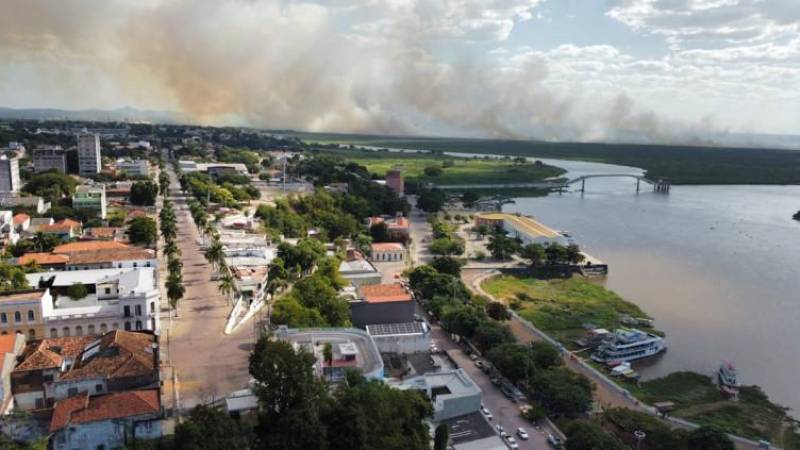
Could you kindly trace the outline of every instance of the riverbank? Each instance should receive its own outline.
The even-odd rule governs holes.
[[[318,142],[360,145],[387,148],[418,149],[445,152],[471,153],[566,159],[632,166],[645,169],[647,176],[654,179],[668,179],[674,184],[752,184],[779,185],[800,183],[800,173],[795,168],[800,166],[800,151],[775,149],[627,144],[573,143],[559,143],[535,141],[443,138],[421,138],[384,136],[296,133],[295,135],[308,142]]]
[[[771,402],[758,386],[743,386],[739,401],[727,401],[709,376],[692,372],[676,372],[665,377],[640,383],[617,381],[620,385],[627,389],[638,399],[647,404],[668,401],[675,402],[675,407],[670,415],[702,425],[707,425],[729,433],[756,440],[767,440],[784,449],[800,449],[800,437],[786,408]],[[551,279],[502,274],[482,281],[481,288],[497,300],[505,302],[523,318],[567,347],[576,349],[572,341],[584,333],[583,324],[588,323],[610,329],[618,328],[620,314],[645,318],[650,317],[636,305],[623,299],[614,292],[580,277]]]
[[[439,186],[473,185],[468,189],[455,189],[452,191],[481,191],[480,185],[489,185],[501,183],[530,183],[558,177],[566,172],[564,169],[539,162],[515,161],[511,159],[483,158],[470,158],[422,153],[408,153],[351,149],[323,150],[322,154],[340,157],[366,167],[369,172],[383,178],[387,171],[397,167],[401,168],[406,183],[431,184]],[[517,191],[511,189],[509,195],[524,195],[530,192],[547,192],[546,190],[526,189]]]
[[[597,327],[612,330],[620,326],[620,316],[624,315],[638,318],[651,319],[636,305],[623,299],[612,291],[581,277],[555,278],[524,276],[513,274],[505,274],[485,281],[482,285],[483,289],[497,299],[506,303],[522,317],[560,341],[568,348],[574,348],[573,341],[583,336],[586,331],[584,325],[591,324]]]

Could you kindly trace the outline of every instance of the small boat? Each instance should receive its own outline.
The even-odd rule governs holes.
[[[740,385],[738,379],[737,369],[733,363],[729,361],[722,361],[718,370],[718,379],[720,388],[722,392],[734,398],[738,396]]]

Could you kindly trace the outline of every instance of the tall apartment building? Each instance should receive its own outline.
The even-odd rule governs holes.
[[[0,158],[0,192],[18,192],[20,188],[19,164],[17,158],[8,158],[3,154]]]
[[[65,150],[59,146],[47,145],[49,146],[40,146],[33,150],[33,156],[34,171],[37,173],[53,169],[63,173],[67,172],[66,155]]]
[[[100,140],[98,134],[86,133],[78,134],[79,175],[91,175],[99,173],[101,168],[101,163]]]

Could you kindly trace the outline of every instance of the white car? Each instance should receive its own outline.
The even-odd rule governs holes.
[[[518,449],[519,447],[515,439],[511,436],[507,436],[506,439],[506,440],[508,444],[511,449]]]
[[[482,406],[481,409],[481,411],[489,421],[493,420],[493,416],[491,412],[486,408]]]
[[[528,440],[529,437],[528,434],[525,429],[521,428],[518,428],[517,433],[518,437],[523,440]]]

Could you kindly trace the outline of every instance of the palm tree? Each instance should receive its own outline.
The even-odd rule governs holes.
[[[204,253],[204,255],[207,260],[216,270],[220,265],[224,264],[224,249],[221,243],[218,239],[215,239],[212,244],[208,247]]]
[[[234,280],[230,273],[227,270],[220,278],[218,288],[220,292],[226,299],[229,303],[231,300],[231,295],[236,292],[236,285]]]
[[[183,297],[185,293],[185,288],[182,282],[182,277],[178,274],[173,274],[171,273],[166,282],[167,295],[171,309],[175,312],[175,317],[177,317],[177,307],[179,302]]]
[[[180,256],[181,254],[180,250],[174,240],[170,239],[167,240],[163,250],[164,254],[169,259],[175,258]]]
[[[39,231],[35,233],[32,239],[35,248],[40,252],[44,252],[44,249],[47,244],[47,237],[44,232]]]
[[[169,273],[180,273],[182,269],[183,265],[183,263],[178,258],[170,257],[168,261],[168,265],[167,265]]]

